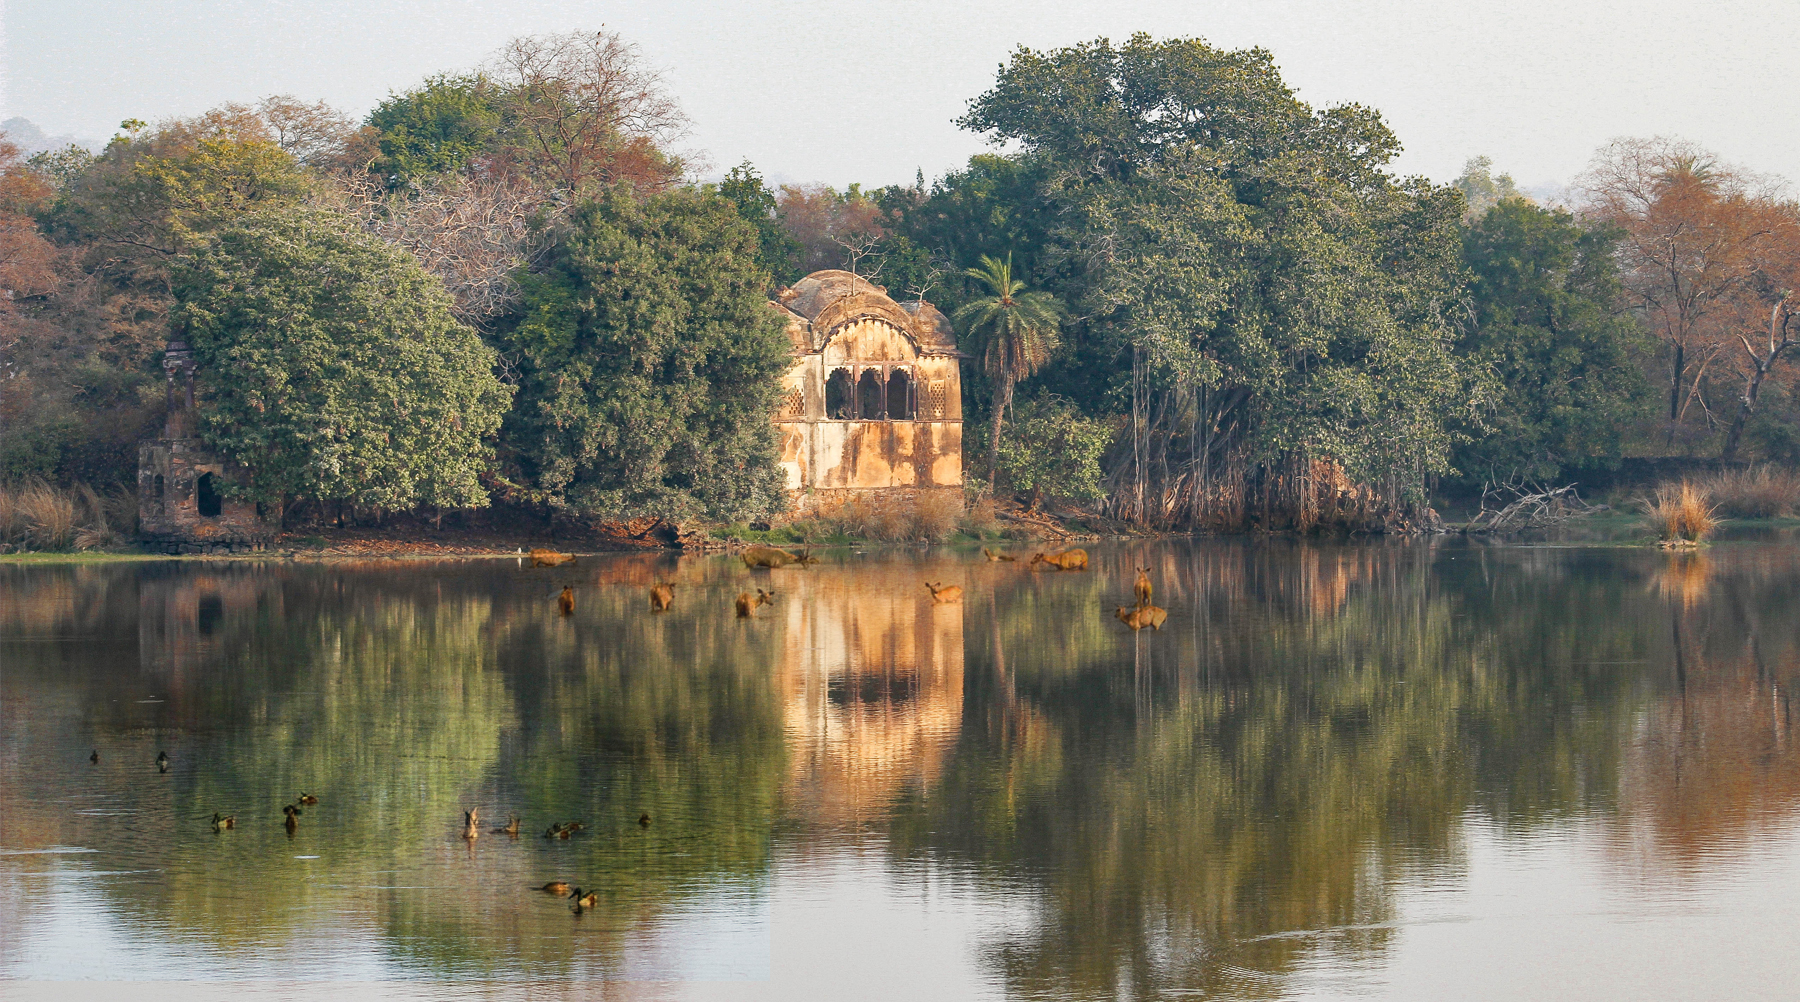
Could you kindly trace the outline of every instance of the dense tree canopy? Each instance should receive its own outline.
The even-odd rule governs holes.
[[[758,265],[759,235],[729,200],[690,188],[642,199],[617,189],[574,210],[540,271],[526,280],[522,318],[502,339],[521,359],[523,378],[506,435],[528,482],[545,500],[589,514],[607,516],[649,514],[735,518],[772,511],[784,502],[771,414],[790,348],[781,319],[766,305],[767,273]]]
[[[202,389],[201,434],[211,446],[243,462],[253,472],[249,492],[259,501],[305,498],[344,500],[367,506],[401,510],[422,504],[473,507],[488,503],[479,479],[510,394],[493,375],[494,352],[451,317],[448,294],[409,255],[360,231],[350,219],[320,209],[291,208],[254,214],[224,228],[176,267],[173,330],[194,348]]]
[[[1102,40],[1048,52],[1019,49],[992,89],[975,100],[964,124],[1017,143],[1055,211],[1039,266],[1043,282],[1085,320],[1069,339],[1065,365],[1074,378],[1050,384],[1094,411],[1132,410],[1130,443],[1110,470],[1121,513],[1157,520],[1200,517],[1214,504],[1238,505],[1248,484],[1317,459],[1333,461],[1392,500],[1420,499],[1425,475],[1446,469],[1452,435],[1448,422],[1470,395],[1446,317],[1459,293],[1457,221],[1462,201],[1450,190],[1393,178],[1382,169],[1399,145],[1377,114],[1355,105],[1316,111],[1294,97],[1263,50],[1221,51],[1195,39],[1156,41],[1140,34],[1121,47]],[[1110,370],[1130,380],[1094,378]]]
[[[1474,363],[1489,368],[1492,395],[1469,442],[1459,449],[1456,461],[1462,475],[1473,478],[1554,477],[1564,468],[1617,459],[1632,423],[1647,417],[1649,385],[1639,363],[1652,347],[1643,329],[1619,308],[1621,290],[1614,247],[1620,235],[1608,225],[1584,226],[1566,211],[1542,209],[1518,197],[1502,199],[1466,228],[1463,237],[1464,258],[1470,271],[1470,317],[1461,348]]]

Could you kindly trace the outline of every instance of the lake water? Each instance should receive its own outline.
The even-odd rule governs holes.
[[[298,992],[428,998],[517,995],[691,999],[1033,998],[1774,999],[1800,994],[1800,767],[1792,693],[1800,681],[1800,544],[1770,537],[1723,542],[1694,555],[1602,546],[1480,545],[1454,539],[1338,545],[1236,539],[1093,545],[1090,573],[1037,572],[951,550],[838,551],[810,569],[752,573],[730,557],[616,556],[534,571],[516,560],[0,565],[0,979],[0,996],[115,996],[118,986],[28,983],[133,978],[129,997],[277,997]],[[1167,626],[1134,635],[1110,614],[1129,600],[1135,567],[1149,567]],[[554,879],[596,890],[600,903],[582,913],[535,888]],[[736,593],[773,586],[776,600],[747,621],[732,614]],[[305,790],[319,796],[290,834],[280,810]],[[674,609],[652,615],[646,588],[677,580]],[[933,605],[924,580],[963,585],[962,604]],[[553,821],[587,823],[568,840],[541,837]],[[480,837],[460,837],[469,807],[480,809]],[[212,831],[215,810],[237,815],[235,831]],[[575,587],[574,614],[557,611],[561,585]],[[516,813],[523,835],[490,832]]]

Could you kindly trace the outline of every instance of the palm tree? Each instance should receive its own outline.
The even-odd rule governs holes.
[[[981,267],[966,269],[965,274],[987,285],[993,294],[970,302],[955,311],[955,319],[983,344],[983,364],[992,381],[994,394],[988,460],[990,483],[997,479],[997,458],[1004,411],[1010,404],[1016,383],[1031,376],[1046,363],[1058,343],[1057,332],[1064,311],[1054,296],[1040,291],[1024,292],[1024,282],[1013,277],[1010,253],[1004,262],[982,254]]]

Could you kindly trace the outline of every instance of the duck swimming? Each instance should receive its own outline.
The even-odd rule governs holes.
[[[291,835],[297,827],[297,817],[300,811],[292,805],[287,805],[282,809],[285,817],[284,825]]]
[[[509,816],[509,823],[505,826],[492,829],[493,833],[505,834],[516,837],[519,833],[520,827],[520,819],[516,816]]]
[[[638,824],[643,827],[648,827],[651,823],[651,816],[647,813],[643,813],[638,820]]]
[[[89,762],[96,764],[99,762],[100,758],[97,749],[94,749],[89,758]]]
[[[169,759],[165,751],[160,751],[155,761],[160,773],[167,773],[169,766]]]
[[[297,798],[297,803],[304,805],[316,805],[319,799],[314,795],[304,792]]]
[[[571,890],[570,885],[562,881],[552,881],[542,886],[540,890],[549,894],[562,895],[567,895]]]
[[[212,818],[212,827],[215,832],[235,828],[235,815],[225,815],[215,812]]]

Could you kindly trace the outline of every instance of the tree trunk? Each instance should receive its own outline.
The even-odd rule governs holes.
[[[1754,364],[1747,377],[1745,390],[1740,399],[1740,405],[1730,427],[1721,456],[1722,460],[1731,461],[1735,459],[1747,421],[1754,411],[1761,383],[1785,350],[1793,344],[1787,332],[1787,319],[1784,308],[1785,300],[1771,312],[1769,339],[1769,353],[1766,358],[1758,358],[1745,339],[1745,346]]]
[[[998,450],[1004,412],[1010,401],[1013,387],[1011,381],[1002,378],[995,381],[994,396],[988,455],[989,495],[994,497],[997,491],[998,475]]]
[[[1685,366],[1684,347],[1678,343],[1673,346],[1673,355],[1671,377],[1671,388],[1669,400],[1669,417],[1668,442],[1672,445],[1675,437],[1676,423],[1678,419],[1682,378]]]

